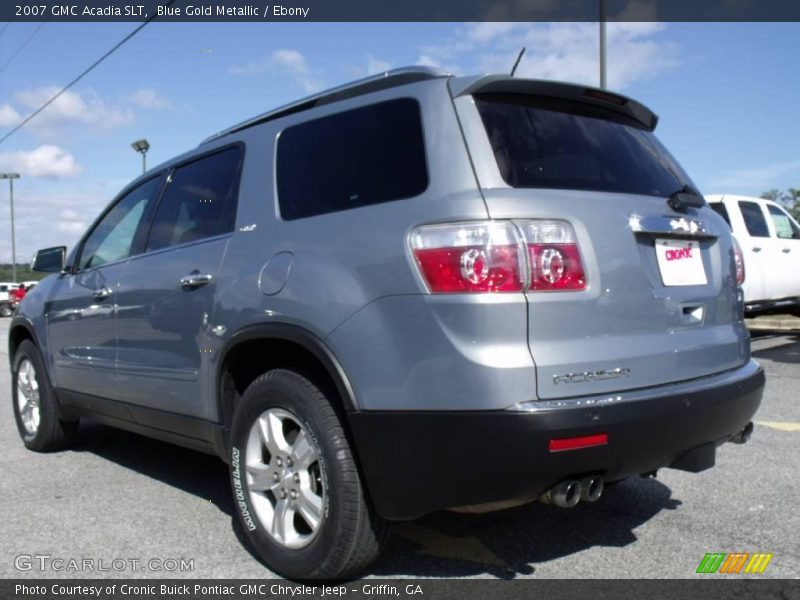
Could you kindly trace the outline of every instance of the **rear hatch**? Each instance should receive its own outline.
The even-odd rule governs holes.
[[[690,179],[651,132],[657,119],[641,105],[611,94],[584,102],[574,87],[567,98],[498,91],[496,84],[491,92],[470,93],[485,136],[479,147],[492,149],[491,167],[476,168],[491,219],[513,219],[523,230],[529,223],[570,223],[578,246],[585,284],[564,292],[557,287],[527,291],[529,348],[536,365],[538,398],[550,399],[610,393],[699,378],[741,366],[749,358],[749,345],[741,319],[730,235],[721,220],[706,206],[688,206],[679,202],[690,197],[703,202]],[[543,276],[542,252],[528,254],[532,280]],[[571,268],[568,256],[556,255],[556,276]],[[492,179],[492,169],[502,179]]]

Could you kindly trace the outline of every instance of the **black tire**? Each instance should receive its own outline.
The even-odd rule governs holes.
[[[39,452],[48,452],[68,448],[77,433],[78,421],[60,421],[55,398],[46,376],[41,355],[36,346],[29,340],[24,340],[20,344],[14,356],[12,367],[12,401],[15,420],[21,437],[26,447],[31,450]],[[35,372],[33,377],[38,387],[38,402],[39,418],[38,427],[32,432],[27,429],[23,421],[18,400],[20,396],[19,383],[19,372],[21,366],[25,366],[29,362],[33,367]]]
[[[387,523],[375,514],[365,494],[358,469],[340,418],[329,400],[312,382],[295,372],[278,369],[262,374],[247,389],[235,408],[231,432],[231,481],[237,515],[245,538],[260,559],[275,572],[285,577],[298,580],[315,579],[335,580],[352,576],[367,566],[379,553],[387,532]],[[322,519],[310,542],[300,548],[291,548],[281,543],[268,532],[269,523],[263,523],[253,503],[246,465],[253,458],[247,456],[248,440],[255,423],[268,411],[289,413],[308,434],[307,438],[319,458],[313,467],[322,486]],[[266,456],[260,445],[258,452],[250,452],[274,467],[276,459]],[[277,495],[267,498],[273,507],[277,506]]]
[[[13,311],[12,307],[8,304],[3,303],[5,304],[0,304],[0,317],[8,317],[12,316],[13,312]]]

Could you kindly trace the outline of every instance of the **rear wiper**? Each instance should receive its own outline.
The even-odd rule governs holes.
[[[688,185],[684,185],[684,186],[670,195],[667,201],[668,205],[673,209],[677,211],[681,211],[688,207],[702,208],[706,204],[705,200],[701,194]]]

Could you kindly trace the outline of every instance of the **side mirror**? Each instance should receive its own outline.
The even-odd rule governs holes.
[[[38,250],[34,256],[31,265],[31,270],[50,273],[61,272],[64,267],[66,255],[66,246],[59,246]]]

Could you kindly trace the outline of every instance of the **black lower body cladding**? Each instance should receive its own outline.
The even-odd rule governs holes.
[[[725,384],[692,392],[670,393],[669,387],[647,399],[589,408],[580,406],[533,412],[510,411],[463,412],[451,411],[360,411],[349,413],[350,425],[369,493],[379,515],[394,520],[412,519],[439,509],[536,496],[566,478],[600,473],[609,482],[671,466],[696,471],[713,465],[713,448],[737,435],[750,421],[760,404],[765,383],[764,372],[751,364],[740,369],[741,375]],[[608,437],[605,445],[558,452],[549,451],[549,440],[605,433]]]

